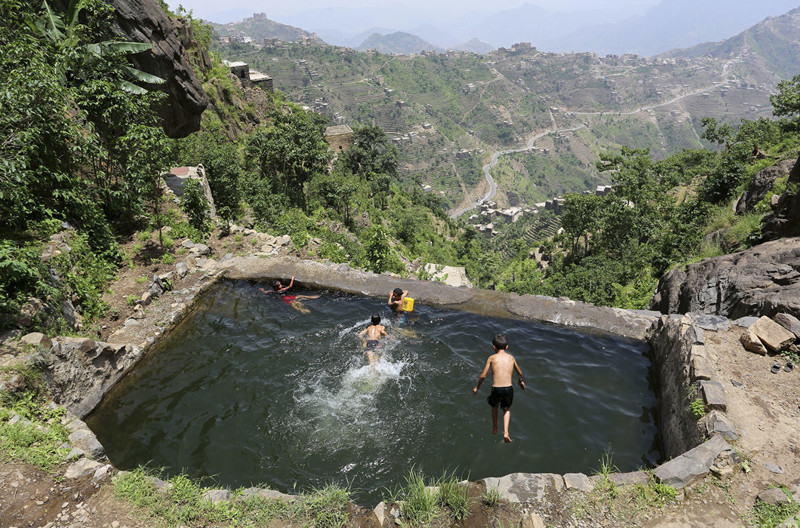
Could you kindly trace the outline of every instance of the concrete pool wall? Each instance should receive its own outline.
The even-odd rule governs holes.
[[[571,327],[587,332],[601,332],[646,341],[650,344],[660,405],[660,427],[666,462],[651,472],[639,471],[611,476],[614,483],[647,483],[653,476],[662,482],[681,488],[707,474],[720,455],[730,456],[730,446],[725,439],[736,440],[735,428],[725,415],[724,395],[716,391],[718,383],[704,353],[704,331],[723,327],[728,319],[684,316],[663,316],[657,313],[599,307],[570,300],[465,288],[371,273],[355,270],[346,265],[278,257],[272,258],[242,257],[227,260],[208,268],[200,281],[190,288],[181,288],[180,280],[174,277],[175,290],[166,293],[148,308],[144,319],[130,319],[104,343],[78,338],[55,338],[50,352],[58,359],[51,361],[48,376],[56,402],[68,408],[77,418],[75,428],[82,432],[73,443],[78,450],[97,455],[97,442],[79,420],[91,412],[114,385],[136,366],[155,343],[191,312],[200,295],[219,280],[228,279],[262,281],[293,276],[300,286],[385,298],[394,287],[406,288],[417,303],[452,308],[495,317],[510,317]],[[497,488],[512,502],[529,503],[544,500],[550,493],[568,490],[590,491],[599,479],[581,473],[562,475],[526,473],[516,473],[502,477],[482,479],[488,488]],[[702,398],[709,414],[698,422],[691,414],[689,404],[694,397]]]

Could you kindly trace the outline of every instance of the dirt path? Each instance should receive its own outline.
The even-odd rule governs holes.
[[[146,519],[129,503],[115,499],[110,485],[91,483],[91,475],[77,480],[62,480],[26,464],[6,463],[0,466],[0,527],[29,527],[68,528],[81,526],[87,528],[150,528],[154,523]]]

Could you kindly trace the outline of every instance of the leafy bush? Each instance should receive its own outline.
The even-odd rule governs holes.
[[[375,273],[381,273],[387,271],[399,273],[403,269],[401,264],[394,253],[385,229],[380,224],[372,227],[368,233],[364,246],[364,263],[366,268]]]
[[[183,194],[181,198],[181,207],[187,215],[189,219],[189,224],[196,230],[203,233],[208,233],[211,227],[210,216],[210,209],[209,204],[205,196],[203,188],[199,180],[194,178],[189,178],[186,182],[183,190]]]
[[[693,417],[698,420],[706,415],[706,411],[704,403],[701,398],[696,398],[690,402],[690,410]]]

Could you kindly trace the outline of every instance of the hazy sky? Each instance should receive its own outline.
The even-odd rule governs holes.
[[[168,0],[169,5],[174,9],[180,4],[187,10],[192,10],[195,17],[222,23],[239,20],[255,12],[265,12],[269,18],[280,22],[282,18],[294,18],[305,11],[326,8],[374,8],[385,9],[390,5],[402,10],[404,15],[419,13],[421,23],[432,13],[462,12],[474,10],[496,10],[516,7],[526,3],[530,3],[553,10],[570,11],[583,8],[623,7],[642,8],[656,4],[659,0],[530,0],[526,2],[522,0],[405,0],[395,3],[391,3],[384,0],[303,0],[296,2],[281,0],[227,0],[223,2],[216,0]],[[386,20],[385,25],[390,26],[392,20]]]

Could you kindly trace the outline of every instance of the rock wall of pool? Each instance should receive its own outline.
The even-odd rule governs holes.
[[[499,489],[511,500],[527,501],[548,489],[585,489],[593,485],[587,474],[599,468],[601,456],[609,452],[627,480],[647,480],[661,471],[664,481],[680,487],[700,475],[704,469],[675,467],[711,465],[718,454],[730,448],[722,437],[684,412],[676,413],[694,382],[691,362],[702,353],[702,332],[690,318],[597,307],[567,300],[468,289],[363,272],[340,265],[281,258],[244,258],[227,260],[196,289],[171,292],[142,321],[124,326],[105,343],[59,344],[61,364],[50,376],[63,404],[87,421],[104,445],[112,463],[121,469],[145,463],[198,476],[214,476],[216,482],[233,487],[260,483],[284,491],[336,481],[350,483],[359,503],[374,503],[413,466],[435,476],[446,470]],[[490,434],[488,382],[475,399],[470,392],[491,349],[491,336],[504,331],[526,376],[527,392],[517,391],[512,409],[511,446]],[[370,367],[357,336],[374,312],[382,316],[392,337],[384,341],[379,362]],[[295,277],[295,292],[322,295],[304,302],[311,313],[304,314],[260,290],[270,279]],[[417,301],[412,317],[400,321],[386,307],[387,293],[398,286]]]

